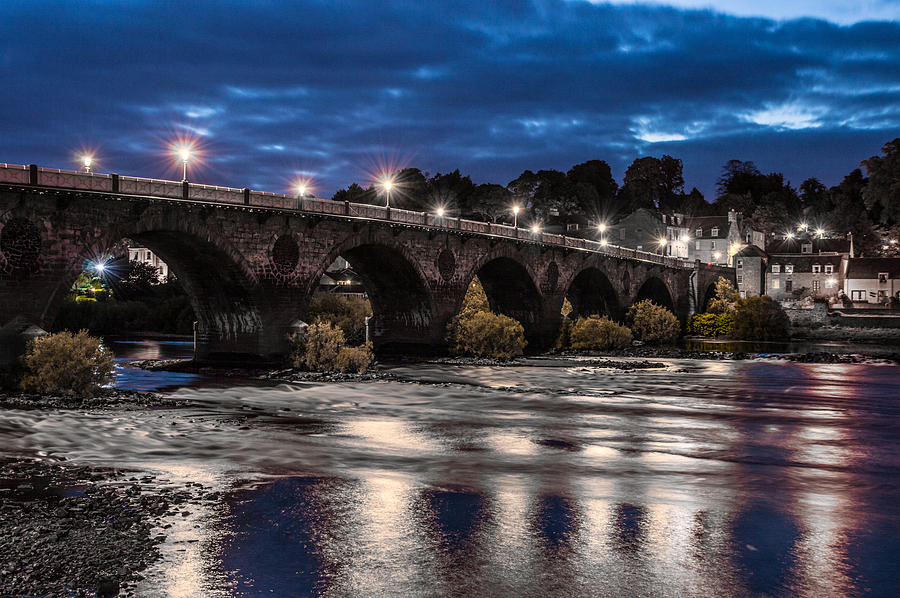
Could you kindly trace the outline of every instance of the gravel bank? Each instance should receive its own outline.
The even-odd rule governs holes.
[[[134,583],[142,578],[141,572],[159,556],[158,546],[166,537],[157,529],[162,529],[164,517],[188,512],[189,504],[219,498],[215,493],[207,493],[198,483],[182,488],[167,487],[153,475],[95,469],[55,462],[4,457],[0,461],[0,596],[131,596]]]

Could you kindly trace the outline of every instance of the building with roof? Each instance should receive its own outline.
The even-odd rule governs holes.
[[[738,252],[743,242],[739,215],[735,211],[730,211],[726,216],[705,216],[692,218],[687,223],[690,237],[689,252],[689,259],[698,259],[703,263],[729,264],[733,255]]]
[[[169,273],[169,269],[166,263],[159,258],[156,254],[146,247],[134,246],[127,247],[129,261],[135,261],[150,265],[158,269],[158,279],[162,282],[167,280]]]
[[[737,289],[741,297],[764,295],[766,286],[765,275],[768,262],[768,255],[756,245],[746,245],[734,257],[735,264]]]
[[[892,298],[900,299],[900,258],[894,257],[856,258],[849,260],[845,280],[844,293],[855,303],[886,303]]]
[[[814,297],[823,297],[836,296],[843,285],[847,258],[845,254],[831,253],[816,255],[784,254],[770,255],[766,269],[766,294],[777,300],[797,299],[809,296]]]

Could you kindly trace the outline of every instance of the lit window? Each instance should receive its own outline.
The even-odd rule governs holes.
[[[886,272],[882,272],[878,274],[878,282],[882,284],[883,284],[887,283],[888,277],[888,273]]]
[[[741,285],[742,283],[743,285],[743,275],[737,275],[737,284]]]
[[[742,269],[743,267],[743,260],[738,258],[736,267],[739,269]]]
[[[711,250],[715,250],[716,248],[716,243],[715,241],[711,241],[711,245],[710,248]]]
[[[814,280],[813,283],[813,291],[814,293],[818,293],[820,289],[820,281],[818,280]]]
[[[808,254],[812,253],[812,244],[810,243],[806,243],[801,245],[801,253]]]
[[[701,243],[699,240],[695,242],[695,248],[696,250],[700,250],[701,248]]]
[[[718,228],[713,228],[711,231],[711,236],[716,237],[718,236],[719,230]]]
[[[703,229],[702,228],[698,228],[695,232],[697,237],[702,237],[702,233]]]
[[[778,264],[773,264],[771,269],[772,273],[780,273],[781,269],[780,265]]]
[[[820,273],[821,271],[821,265],[817,264],[813,264],[815,265],[812,265],[812,273]]]
[[[794,270],[794,266],[792,264],[788,264],[786,265],[785,266],[785,273],[791,274]]]
[[[833,273],[833,265],[829,264],[826,264],[824,267],[824,273],[828,274]]]
[[[772,282],[772,288],[775,289],[779,289],[780,287],[780,282],[778,279],[774,279]]]

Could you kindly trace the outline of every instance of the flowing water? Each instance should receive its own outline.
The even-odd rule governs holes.
[[[478,367],[423,364],[391,369],[407,381],[183,388],[171,392],[182,408],[117,413],[7,412],[0,414],[0,443],[12,452],[64,457],[80,463],[156,470],[174,481],[193,480],[222,489],[226,498],[169,529],[168,553],[139,590],[145,596],[758,596],[898,596],[900,588],[900,366],[883,364],[804,364],[779,361],[695,361],[664,359],[662,369],[615,370],[578,360],[532,359],[512,367]]]

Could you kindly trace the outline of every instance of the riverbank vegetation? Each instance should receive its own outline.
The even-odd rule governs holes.
[[[320,319],[308,327],[303,335],[299,334],[292,336],[292,365],[297,368],[303,368],[311,371],[349,373],[364,373],[374,361],[374,356],[371,342],[356,347],[348,346],[342,329],[331,322]]]
[[[739,340],[781,340],[790,337],[790,321],[780,304],[769,296],[741,298],[731,282],[720,276],[715,284],[715,295],[710,301],[706,312],[694,316],[688,321],[687,330],[689,334],[716,337],[729,337]]]
[[[115,364],[113,354],[103,346],[101,339],[90,336],[85,329],[75,333],[65,331],[36,338],[30,342],[22,359],[24,370],[22,385],[26,391],[49,394],[57,394],[81,397],[90,397],[113,380]]]
[[[681,326],[675,314],[666,308],[656,304],[649,300],[645,299],[634,304],[628,309],[626,317],[633,335],[639,340],[648,344],[668,344],[674,342],[680,336]]]
[[[459,313],[448,324],[447,340],[453,353],[461,355],[507,359],[521,355],[527,345],[523,326],[513,318],[492,312],[487,297],[479,280],[476,276],[469,285]]]
[[[606,316],[602,317],[594,315],[586,318],[578,318],[572,326],[569,335],[570,341],[569,346],[575,350],[598,350],[621,349],[632,345],[633,335],[631,329],[613,321]]]
[[[164,280],[160,279],[158,268],[141,262],[118,260],[109,263],[101,274],[87,269],[79,275],[62,304],[52,329],[58,331],[66,330],[75,331],[84,329],[94,335],[129,334],[152,332],[160,333],[191,334],[195,317],[188,297],[176,279],[171,276]]]

